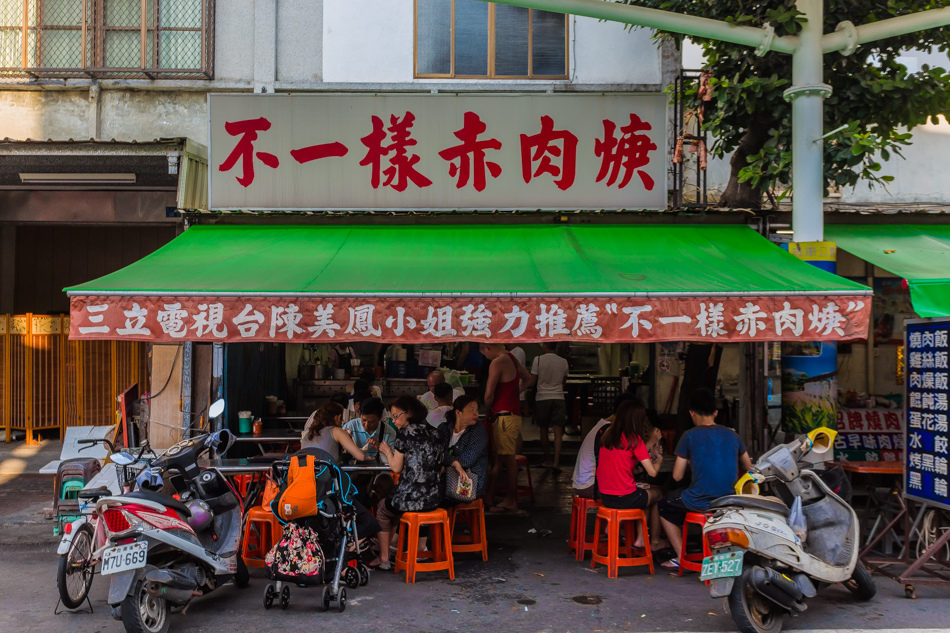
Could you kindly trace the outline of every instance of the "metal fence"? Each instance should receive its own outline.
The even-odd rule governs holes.
[[[83,77],[209,79],[213,78],[214,22],[214,0],[0,0],[0,76],[67,78]]]
[[[68,341],[69,316],[23,315],[0,315],[0,424],[5,431],[5,440],[9,441],[14,430],[24,430],[28,444],[37,442],[40,430],[57,430],[62,438],[66,427],[92,425],[111,425],[117,422],[118,409],[117,396],[130,386],[137,383],[141,393],[147,390],[148,372],[147,344],[127,341]]]

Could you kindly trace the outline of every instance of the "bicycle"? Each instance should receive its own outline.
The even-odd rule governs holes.
[[[95,570],[108,543],[104,527],[94,511],[87,511],[82,504],[85,500],[94,504],[101,497],[129,492],[133,489],[136,473],[135,465],[143,462],[147,467],[152,458],[143,458],[145,451],[149,449],[147,442],[140,448],[138,455],[116,450],[115,444],[106,439],[84,439],[77,443],[89,444],[80,451],[100,443],[105,444],[110,450],[110,462],[115,465],[116,480],[114,489],[101,484],[111,477],[105,468],[78,493],[83,517],[64,526],[64,534],[56,553],[61,557],[57,566],[57,586],[61,603],[68,609],[77,609],[86,601],[94,576]]]

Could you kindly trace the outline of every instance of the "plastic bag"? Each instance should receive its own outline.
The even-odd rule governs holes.
[[[789,524],[792,528],[795,534],[802,543],[806,542],[807,536],[807,528],[805,516],[802,509],[802,501],[800,497],[796,496],[795,500],[792,506],[789,517]]]

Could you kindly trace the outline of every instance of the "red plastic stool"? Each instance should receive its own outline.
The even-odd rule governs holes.
[[[527,485],[517,485],[517,498],[521,499],[526,497],[530,499],[532,506],[534,502],[534,494],[530,468],[527,457],[520,455],[516,455],[516,462],[519,476],[522,468],[526,471]],[[495,496],[507,496],[507,484],[500,484],[495,491]]]
[[[650,545],[646,516],[642,510],[634,509],[621,510],[599,507],[595,522],[595,543],[599,539],[603,529],[607,532],[606,554],[602,543],[592,548],[591,570],[599,563],[608,566],[608,578],[618,578],[618,567],[647,565],[652,576],[654,572],[654,565]],[[635,539],[634,521],[641,522],[644,544],[643,553],[639,556],[632,546]],[[625,524],[625,545],[620,548],[620,534],[621,524]]]
[[[703,547],[702,554],[687,554],[686,549],[689,524],[694,524],[700,526],[701,531],[705,525],[707,517],[704,513],[687,512],[683,526],[681,550],[679,553],[679,576],[682,576],[684,570],[696,572],[700,572],[702,568],[702,560],[712,554],[705,537],[701,532]]]
[[[252,508],[247,512],[243,537],[241,555],[247,567],[265,567],[265,558],[276,542],[282,537],[282,527],[280,522],[269,509],[261,506],[257,506]]]
[[[451,540],[451,529],[447,512],[441,508],[430,512],[406,512],[400,516],[399,537],[394,569],[397,573],[406,570],[406,583],[414,583],[416,573],[420,571],[429,571],[448,570],[450,579],[454,581],[454,563]],[[419,531],[422,525],[432,525],[429,551],[418,552]],[[417,558],[431,558],[434,562],[417,562]]]
[[[568,542],[569,550],[575,553],[576,560],[580,561],[584,559],[587,551],[592,551],[594,546],[594,535],[586,531],[587,515],[590,508],[599,508],[603,504],[598,500],[578,496],[574,496],[572,503],[571,525]]]
[[[467,504],[456,505],[449,510],[449,516],[450,532],[452,536],[452,550],[453,554],[461,552],[481,552],[483,562],[488,560],[487,535],[485,526],[484,505],[482,499],[477,499]],[[469,525],[470,534],[456,537],[454,531],[459,513],[463,516],[462,520]]]

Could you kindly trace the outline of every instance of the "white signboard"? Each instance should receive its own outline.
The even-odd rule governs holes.
[[[209,96],[210,125],[209,200],[211,209],[330,210],[410,209],[432,210],[465,209],[491,210],[498,209],[661,209],[667,206],[666,96],[661,94],[621,95],[277,95],[215,94]]]

